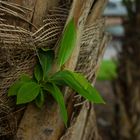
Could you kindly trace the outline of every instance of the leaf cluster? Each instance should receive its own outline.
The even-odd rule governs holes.
[[[90,101],[94,103],[104,103],[103,99],[102,98],[99,94],[92,86],[84,77],[82,74],[74,72],[67,70],[59,70],[52,74],[52,72],[54,61],[57,61],[59,67],[62,67],[63,65],[68,59],[71,54],[74,47],[76,35],[76,30],[75,28],[73,18],[67,25],[60,41],[59,46],[58,54],[55,55],[53,50],[47,50],[39,49],[37,53],[38,58],[38,62],[35,67],[34,70],[34,74],[32,78],[29,76],[24,74],[9,88],[8,95],[11,96],[16,96],[17,98],[16,103],[18,104],[22,104],[29,103],[33,101],[34,101],[36,105],[41,109],[45,102],[45,100],[48,94],[51,94],[58,104],[60,108],[61,115],[65,125],[67,125],[68,117],[64,99],[63,94],[60,90],[62,86],[67,86],[71,88],[81,95],[81,96]],[[70,41],[69,39],[69,35],[73,36]],[[70,47],[67,50],[66,47]]]

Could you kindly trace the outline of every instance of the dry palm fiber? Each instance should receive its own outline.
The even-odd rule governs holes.
[[[77,71],[84,74],[87,79],[92,82],[94,78],[94,74],[95,72],[93,70],[96,65],[97,61],[94,60],[96,60],[98,56],[97,55],[99,50],[99,46],[101,42],[104,35],[103,32],[104,34],[104,19],[100,19],[98,20],[97,20],[94,24],[87,27],[85,27],[84,35],[82,37],[82,41],[81,45],[80,52],[78,60],[78,65],[77,63],[76,71]]]
[[[0,13],[1,17],[0,28],[0,125],[0,136],[3,135],[8,135],[14,133],[17,126],[16,122],[17,122],[15,114],[14,115],[15,109],[15,105],[12,98],[7,97],[7,91],[9,87],[13,82],[19,78],[21,74],[26,73],[32,75],[32,70],[36,61],[36,48],[41,47],[54,46],[55,42],[56,42],[58,37],[63,29],[67,15],[68,11],[60,7],[61,8],[53,8],[55,9],[49,11],[49,13],[44,22],[44,25],[38,29],[34,32],[30,32],[30,31],[19,26],[17,21],[16,26],[11,21],[9,25],[9,21],[13,18],[17,18],[21,20],[25,21],[26,24],[31,24],[24,17],[24,15],[27,11],[30,12],[30,10],[24,7],[21,7],[18,5],[4,1],[0,1]],[[65,17],[61,19],[61,15],[64,14],[65,12]],[[19,13],[22,12],[22,14]]]

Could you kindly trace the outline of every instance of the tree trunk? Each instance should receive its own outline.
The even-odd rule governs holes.
[[[64,88],[65,99],[69,116],[69,128],[66,129],[61,119],[57,105],[51,97],[48,97],[46,105],[40,110],[35,107],[34,104],[29,104],[25,110],[23,116],[21,115],[23,112],[17,113],[19,109],[16,108],[11,98],[6,98],[7,90],[12,83],[23,73],[27,73],[31,75],[36,60],[35,53],[35,49],[41,47],[52,47],[57,50],[57,42],[66,23],[73,17],[76,22],[78,34],[74,51],[70,58],[64,67],[71,70],[76,70],[85,74],[85,75],[90,81],[94,82],[96,78],[96,73],[106,45],[109,38],[104,32],[104,21],[101,17],[102,11],[106,3],[106,0],[85,0],[73,0],[72,2],[68,0],[41,0],[43,1],[37,0],[36,1],[30,0],[10,0],[11,3],[3,1],[1,11],[6,16],[1,18],[0,22],[4,25],[6,38],[4,38],[4,34],[0,35],[1,41],[1,49],[7,56],[6,58],[0,57],[0,68],[2,68],[2,74],[0,92],[2,98],[2,102],[4,105],[8,99],[7,106],[11,108],[11,109],[7,111],[6,115],[0,114],[2,117],[4,116],[8,122],[9,119],[8,111],[12,114],[12,118],[16,118],[14,122],[18,122],[17,126],[14,124],[11,132],[4,131],[8,133],[4,133],[2,131],[0,135],[11,135],[13,131],[14,139],[29,140],[33,139],[36,140],[56,140],[60,139],[71,140],[89,140],[93,139],[98,140],[99,136],[97,129],[94,109],[92,104],[84,101],[86,103],[78,103],[84,100],[76,96],[69,88]],[[4,58],[9,65],[7,72],[3,71],[4,67]],[[10,131],[11,122],[8,123]],[[7,7],[8,11],[4,11]],[[45,19],[45,23],[41,22]],[[17,132],[15,135],[16,128],[17,127]],[[6,74],[11,77],[5,76]],[[12,61],[13,65],[10,65]],[[0,106],[1,109],[4,106]]]
[[[130,140],[134,139],[135,140],[139,140],[140,138],[140,66],[139,68],[140,60],[140,40],[139,42],[140,31],[139,27],[140,25],[140,5],[139,1],[136,0],[133,4],[135,5],[129,5],[129,7],[137,6],[134,12],[132,8],[131,11],[127,11],[132,13],[131,14],[131,15],[126,23],[124,23],[125,33],[125,37],[123,41],[123,46],[119,56],[119,57],[118,78],[115,84],[115,91],[118,101],[116,107],[116,139],[119,140]],[[128,5],[126,5],[127,7],[128,9]]]

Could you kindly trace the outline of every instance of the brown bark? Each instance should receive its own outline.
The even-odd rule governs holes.
[[[57,104],[52,102],[53,103],[48,103],[44,108],[43,110],[37,110],[37,108],[35,106],[31,105],[28,106],[26,111],[25,112],[21,122],[17,133],[17,137],[18,139],[29,140],[32,138],[36,140],[41,139],[56,140],[60,137],[63,132],[64,128],[64,125],[60,117]],[[73,18],[76,19],[77,33],[77,40],[74,53],[73,53],[71,58],[69,60],[65,66],[66,67],[72,70],[75,68],[77,62],[80,46],[80,41],[84,25],[85,22],[88,14],[92,5],[93,1],[94,0],[83,1],[83,2],[74,0],[73,2],[71,10],[69,14],[68,21],[71,17],[75,17]],[[78,4],[81,3],[80,5]]]
[[[89,140],[93,139],[98,140],[99,136],[97,129],[95,115],[93,106],[89,103],[84,104],[83,107],[78,109],[80,112],[76,118],[76,122],[70,121],[71,128],[67,130],[63,137],[61,138],[65,130],[66,130],[62,120],[61,119],[57,103],[55,103],[52,97],[48,97],[47,100],[46,105],[40,110],[33,105],[35,104],[29,104],[26,109],[18,127],[17,133],[15,139],[29,140],[33,139],[34,140],[58,140],[59,138],[64,139],[67,135],[72,134],[67,138],[70,140],[84,140],[89,139]],[[89,80],[95,81],[96,77],[96,73],[98,69],[106,44],[108,41],[108,37],[104,32],[103,28],[104,24],[102,22],[98,25],[103,25],[94,29],[93,26],[96,22],[97,26],[100,21],[98,21],[101,17],[102,10],[107,0],[97,0],[95,3],[94,0],[73,0],[73,1],[66,23],[73,17],[74,17],[77,30],[77,39],[75,49],[72,54],[70,58],[64,67],[67,69],[74,70],[76,67],[79,59],[80,47],[84,45],[88,48],[88,47],[93,51],[94,55],[93,62],[94,65],[92,67],[93,71]],[[25,14],[24,17],[27,21],[23,22],[23,20],[14,21],[16,25],[21,26],[33,32],[37,30],[43,24],[42,20],[45,18],[48,13],[48,11],[54,7],[58,7],[60,1],[56,0],[41,0],[43,1],[38,0],[34,1],[35,0],[27,0],[23,1],[17,0],[10,0],[13,2],[31,9],[31,12]],[[66,88],[64,91],[67,108],[69,115],[70,120],[74,111],[74,106],[73,108],[75,98],[73,92]],[[84,32],[87,28],[88,30],[91,28],[90,34],[93,38],[87,37],[86,43],[82,39],[84,35]],[[81,119],[83,118],[84,123],[82,125]],[[82,129],[81,133],[78,128]],[[31,25],[34,24],[36,28]],[[92,48],[95,50],[94,52]],[[92,132],[89,131],[92,130]]]
[[[139,140],[140,138],[140,85],[140,66],[139,68],[140,60],[140,43],[139,39],[140,31],[139,29],[140,23],[139,13],[140,15],[139,9],[136,8],[135,14],[127,21],[126,20],[124,25],[125,31],[125,37],[124,37],[122,50],[120,53],[119,57],[118,76],[117,80],[115,83],[115,91],[117,99],[116,111],[116,139],[119,140],[133,140],[131,139]],[[140,2],[136,1],[136,6],[138,6]],[[131,20],[134,19],[136,20]]]

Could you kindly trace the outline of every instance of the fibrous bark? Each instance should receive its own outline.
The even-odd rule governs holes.
[[[119,56],[118,77],[115,83],[115,91],[117,100],[116,109],[116,138],[118,140],[133,140],[131,139],[139,140],[140,138],[140,65],[140,40],[139,42],[140,36],[140,28],[139,30],[140,22],[140,5],[139,1],[135,0],[134,2],[130,2],[129,0],[125,0],[126,3],[125,3],[128,10],[128,19],[124,21],[125,36],[123,40],[123,46]]]
[[[14,15],[10,15],[4,10],[4,14],[8,15],[7,21],[1,21],[5,26],[6,29],[10,29],[11,33],[7,32],[9,30],[6,30],[5,34],[7,37],[5,42],[4,34],[0,34],[3,41],[1,41],[1,47],[0,49],[8,51],[8,56],[10,60],[14,60],[13,70],[12,72],[9,68],[6,72],[2,70],[2,84],[8,82],[7,86],[3,89],[4,86],[0,86],[1,96],[4,92],[4,97],[11,101],[12,100],[6,97],[8,87],[20,76],[23,72],[32,75],[32,70],[34,66],[36,59],[36,54],[35,52],[36,48],[45,47],[51,47],[57,50],[57,43],[64,27],[71,17],[74,17],[78,35],[74,51],[70,58],[64,67],[68,69],[73,70],[76,68],[77,71],[84,73],[87,78],[91,81],[95,81],[97,71],[107,42],[108,42],[108,36],[104,32],[104,21],[101,17],[102,10],[107,0],[102,0],[102,4],[100,0],[93,1],[95,0],[73,0],[72,4],[71,1],[45,0],[44,2],[39,0],[33,1],[32,0],[20,1],[12,0],[10,5],[14,6],[16,2],[16,9],[10,6],[10,10],[12,10]],[[60,116],[58,107],[51,97],[48,97],[46,104],[41,110],[37,109],[33,104],[29,104],[26,109],[21,120],[21,115],[18,116],[19,120],[18,128],[16,136],[14,137],[15,139],[30,140],[32,139],[37,140],[41,139],[54,140],[61,138],[66,129],[65,128]],[[69,121],[71,128],[67,130],[62,139],[64,139],[69,131],[73,132],[77,132],[76,135],[72,135],[68,138],[72,140],[79,138],[77,140],[95,139],[99,138],[97,129],[96,124],[94,111],[93,106],[89,103],[85,103],[89,105],[87,108],[85,104],[83,104],[82,110],[78,103],[84,100],[80,97],[77,97],[72,91],[66,88],[64,90],[66,103],[69,115],[70,120],[74,115],[75,121]],[[85,123],[81,128],[83,130],[79,136],[79,122],[84,115],[84,119]],[[19,57],[17,58],[18,53],[23,54],[24,62],[22,58],[19,62]],[[82,71],[79,67],[83,67],[82,65],[82,57],[80,56],[84,56],[83,60],[83,65],[86,65]],[[13,108],[9,102],[8,106],[12,108],[11,114],[15,109],[15,105]],[[21,11],[26,11],[22,15],[18,13],[19,7]],[[9,72],[11,76],[9,81],[5,75],[9,76]],[[17,19],[15,21],[10,18],[8,17],[14,17]],[[75,103],[78,105],[78,108],[73,107]],[[92,129],[92,133],[88,133],[89,129]],[[90,123],[93,118],[93,125]],[[5,66],[1,62],[0,66]],[[86,71],[86,66],[90,70]],[[7,58],[4,59],[9,62]],[[5,104],[4,100],[2,104]],[[18,24],[18,28],[16,27]]]

